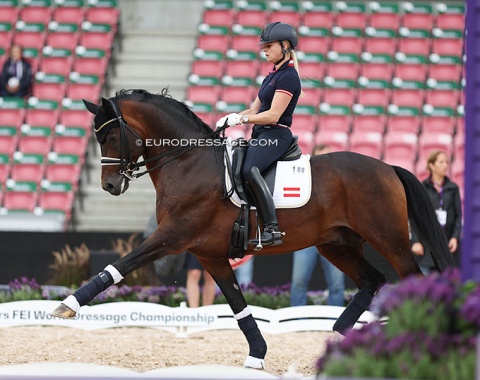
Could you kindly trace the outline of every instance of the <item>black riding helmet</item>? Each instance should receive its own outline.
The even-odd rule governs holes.
[[[298,39],[296,31],[291,25],[285,23],[279,22],[274,22],[265,26],[261,34],[260,39],[259,45],[264,44],[270,42],[288,40],[291,46],[291,49],[287,49],[284,53],[288,52],[292,50],[296,47],[298,43]]]

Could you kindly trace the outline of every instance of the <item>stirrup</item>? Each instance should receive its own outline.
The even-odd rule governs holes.
[[[248,243],[252,245],[257,245],[254,247],[254,251],[259,251],[264,248],[263,247],[262,243],[267,246],[274,245],[279,245],[283,243],[282,240],[282,234],[284,237],[285,233],[286,232],[277,231],[269,228],[265,228],[263,232],[258,234],[258,239],[253,239],[248,242]],[[266,243],[263,243],[262,235],[263,233],[267,233],[271,234],[271,242],[269,238]]]

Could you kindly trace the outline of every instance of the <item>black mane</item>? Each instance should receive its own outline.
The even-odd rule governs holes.
[[[212,128],[200,119],[186,104],[175,99],[168,93],[168,88],[164,88],[159,94],[153,94],[143,89],[122,89],[117,91],[114,98],[111,99],[116,102],[124,100],[132,100],[140,102],[152,103],[159,107],[163,107],[167,106],[172,107],[180,111],[186,115],[188,119],[192,121],[192,124],[201,130],[208,133],[212,133]]]

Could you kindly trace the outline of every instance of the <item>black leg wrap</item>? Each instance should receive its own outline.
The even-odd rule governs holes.
[[[90,281],[86,284],[82,286],[73,294],[81,306],[86,305],[98,295],[114,283],[113,278],[108,271],[101,272]]]
[[[251,314],[237,321],[240,328],[244,334],[248,342],[250,351],[249,352],[249,356],[260,359],[264,359],[267,351],[267,346],[265,341],[258,327],[256,322]]]
[[[361,289],[354,297],[348,305],[344,311],[337,320],[332,329],[344,335],[348,330],[352,328],[362,314],[364,312],[365,312],[370,305],[374,296],[366,290]]]

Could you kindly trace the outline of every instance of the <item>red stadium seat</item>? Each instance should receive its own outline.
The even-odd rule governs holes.
[[[382,154],[383,150],[382,134],[378,132],[367,132],[359,130],[354,130],[350,136],[350,151],[373,157],[377,159],[381,159]]]
[[[392,38],[385,38],[380,37],[376,38],[366,38],[365,41],[364,51],[374,54],[385,54],[393,56],[396,52],[398,43],[396,39]]]
[[[270,22],[274,22],[278,21],[292,25],[294,28],[298,28],[300,24],[301,18],[301,13],[294,11],[283,11],[279,10],[281,11],[275,11],[271,13],[270,18]]]
[[[431,44],[431,40],[427,38],[400,38],[398,44],[398,51],[402,52],[408,55],[424,55],[430,51]]]
[[[370,79],[377,79],[389,81],[392,79],[393,73],[393,68],[394,68],[393,64],[387,63],[363,63],[360,68],[360,75]]]
[[[438,14],[436,20],[436,26],[441,29],[446,29],[461,30],[463,31],[465,27],[465,15],[462,13],[446,13],[444,14]]]
[[[44,164],[16,164],[11,166],[10,178],[11,178],[18,182],[33,182],[39,185],[44,176]]]
[[[234,10],[230,8],[224,9],[210,9],[204,10],[202,18],[203,22],[209,25],[230,27],[234,18]]]
[[[187,92],[186,99],[191,101],[195,103],[206,103],[214,105],[219,100],[221,88],[220,86],[189,86]]]
[[[401,115],[399,116],[390,116],[387,121],[387,129],[389,132],[396,133],[400,132],[405,133],[411,133],[417,135],[420,129],[420,117],[416,116]]]
[[[434,89],[432,90],[427,90],[426,95],[425,102],[434,106],[435,107],[440,107],[455,108],[458,106],[460,99],[460,90],[442,90]]]
[[[305,53],[317,53],[326,54],[330,50],[331,42],[331,37],[311,36],[305,36],[300,39],[299,44],[297,49]]]
[[[357,37],[338,37],[332,39],[331,46],[331,50],[336,51],[334,52],[341,53],[356,54],[358,55],[364,51],[364,39]]]
[[[315,134],[314,141],[316,145],[323,144],[330,146],[332,152],[340,151],[344,151],[348,150],[349,146],[348,134],[344,132],[337,131],[331,130],[325,130],[321,129]]]
[[[255,100],[256,93],[256,89],[252,87],[234,86],[224,87],[221,94],[221,100],[222,100],[228,103],[244,103],[248,105]]]
[[[4,184],[6,180],[9,176],[10,170],[10,165],[6,164],[0,164],[0,184]],[[1,205],[1,201],[0,203]]]
[[[438,81],[459,81],[462,75],[462,71],[463,67],[462,65],[452,64],[434,64],[429,66],[428,77],[435,79]]]
[[[80,26],[84,20],[85,14],[85,9],[82,7],[56,7],[53,11],[52,16],[52,20],[59,22],[57,23],[74,24]]]
[[[44,45],[45,41],[45,33],[41,32],[29,32],[23,31],[25,32],[18,32],[14,34],[13,41],[16,44],[18,44],[24,48],[32,48],[41,51]]]
[[[375,28],[380,29],[391,29],[398,30],[400,26],[401,19],[399,13],[382,13],[371,13],[369,20],[369,25]]]
[[[325,88],[324,91],[323,101],[327,103],[335,105],[353,106],[356,94],[356,90],[353,88]]]
[[[329,29],[333,26],[334,22],[334,18],[333,13],[330,12],[314,11],[304,13],[303,21],[303,25],[307,26],[311,28],[325,28]]]
[[[231,43],[231,48],[237,51],[245,52],[246,51],[258,51],[261,49],[258,45],[258,36],[246,35],[235,35],[237,36],[232,36]]]
[[[65,137],[56,137],[53,141],[53,145],[52,150],[59,154],[65,154],[78,156],[81,162],[83,162],[85,157],[87,144],[88,140],[86,138],[76,137]]]
[[[32,109],[27,110],[25,117],[25,121],[27,125],[34,126],[50,127],[53,130],[58,122],[59,115],[60,111],[57,109],[52,110],[46,109]]]
[[[104,81],[108,66],[108,61],[107,57],[103,57],[99,58],[87,57],[83,58],[77,57],[73,63],[73,71],[85,75],[95,75],[99,77],[101,83]]]
[[[60,115],[59,123],[67,127],[81,127],[86,130],[90,132],[92,125],[94,115],[89,112],[85,110],[63,110]]]
[[[219,51],[224,52],[229,48],[230,37],[227,35],[199,35],[197,41],[197,47],[204,50],[209,51]]]
[[[19,19],[27,23],[31,23],[42,24],[45,26],[49,23],[52,13],[52,8],[48,7],[27,6],[22,8],[19,15]],[[3,8],[2,11],[3,13]]]
[[[50,74],[55,74],[60,75],[64,77],[68,77],[68,76],[72,70],[73,57],[69,56],[70,57],[45,57],[40,61],[39,70],[45,73]]]
[[[298,105],[304,105],[316,107],[314,108],[317,109],[321,101],[322,97],[322,89],[320,88],[303,88],[303,90],[304,96],[301,96],[298,100]]]
[[[114,36],[114,32],[87,32],[81,34],[79,40],[79,45],[80,45],[88,49],[97,49],[102,50],[106,52],[107,56],[109,56],[111,52],[111,48],[113,44]]]
[[[348,115],[320,115],[318,122],[318,128],[321,130],[327,130],[348,133],[350,132],[352,118]]]
[[[237,61],[234,60],[226,62],[225,70],[225,74],[234,77],[239,77],[250,78],[255,79],[258,74],[259,64],[257,60],[241,60]]]
[[[400,160],[406,160],[411,163],[412,168],[417,156],[418,148],[418,138],[416,134],[405,132],[397,132],[388,130],[384,137],[384,161],[391,164]]]
[[[236,17],[236,23],[245,26],[250,26],[262,28],[268,23],[268,13],[262,10],[238,10]]]
[[[338,62],[330,62],[326,67],[326,75],[332,77],[336,79],[344,79],[357,80],[360,66],[358,63]]]
[[[73,192],[77,190],[80,178],[81,170],[81,164],[54,164],[46,166],[45,174],[45,178],[52,183],[67,183],[71,184]]]
[[[318,62],[300,62],[299,67],[300,75],[302,79],[308,79],[321,80],[324,78],[326,65],[324,63]]]
[[[46,157],[49,152],[50,152],[51,148],[51,138],[47,137],[33,136],[24,136],[19,139],[18,146],[19,151],[25,154],[37,154]]]
[[[363,88],[359,89],[358,88],[357,101],[360,104],[370,106],[380,106],[387,107],[390,101],[391,91],[390,89]]]
[[[451,157],[453,150],[453,145],[452,136],[449,134],[440,133],[432,132],[425,132],[420,135],[419,140],[419,160],[423,159],[424,162],[426,162],[426,157],[434,150],[441,150],[446,153],[447,157]]]
[[[33,96],[43,100],[49,100],[57,102],[61,102],[65,95],[66,83],[34,83],[32,93]]]
[[[427,75],[428,65],[424,64],[414,64],[403,63],[395,65],[394,76],[402,79],[403,80],[409,80],[425,82]]]
[[[295,135],[299,130],[311,131],[309,132],[315,132],[317,128],[318,117],[319,116],[314,114],[310,115],[304,114],[294,114],[293,118],[292,130]]]
[[[13,33],[12,31],[6,31],[4,32],[0,32],[0,48],[1,48],[7,51],[11,46],[12,45]],[[5,60],[7,56],[8,55],[5,55]]]
[[[97,84],[70,83],[67,88],[66,93],[66,97],[71,99],[78,100],[85,99],[97,103],[100,97],[101,89],[102,89],[101,85]]]
[[[78,45],[79,41],[80,34],[75,32],[52,32],[47,35],[45,42],[46,46],[50,46],[54,48],[63,49],[69,50],[69,51],[73,52],[76,46]]]
[[[18,138],[17,136],[0,136],[0,154],[4,154],[10,156],[12,156],[15,151],[17,146]]]
[[[350,28],[365,29],[367,22],[367,14],[358,12],[341,12],[336,17],[336,25],[337,25],[343,28]]]
[[[302,130],[302,129],[294,132],[294,134],[298,136],[298,143],[302,153],[306,154],[310,154],[312,151],[315,144],[314,136],[313,132],[306,130]]]
[[[433,28],[434,20],[434,15],[430,13],[406,13],[403,17],[402,24],[406,27],[412,29],[419,29],[430,30]]]
[[[71,218],[72,211],[74,199],[74,192],[44,192],[40,194],[38,201],[38,205],[45,211],[56,211],[64,213],[67,221]]]
[[[116,7],[91,7],[86,10],[85,15],[85,21],[89,21],[95,24],[107,24],[111,26],[113,33],[116,33],[120,15],[120,10]]]
[[[17,128],[19,128],[22,123],[23,123],[25,115],[25,109],[21,108],[19,109],[0,109],[0,126],[11,126]]]
[[[418,160],[416,164],[415,165],[414,173],[419,180],[422,181],[428,178],[430,174],[426,166],[426,161],[424,161]]]
[[[442,133],[449,134],[453,135],[455,126],[455,121],[456,121],[454,117],[442,117],[430,116],[432,117],[425,116],[422,120],[422,131],[429,133]]]
[[[201,77],[212,77],[221,78],[224,72],[225,62],[221,60],[216,61],[206,60],[197,60],[192,63],[191,69],[191,73],[197,75]]]
[[[0,8],[0,22],[3,23],[10,23],[10,24],[14,23],[18,20],[20,11],[21,8],[14,6],[3,6],[1,7]]]
[[[425,90],[411,89],[395,89],[392,93],[392,98],[391,102],[397,106],[406,107],[414,107],[418,108],[422,106],[424,102],[425,94]]]
[[[33,212],[33,211],[37,204],[38,194],[37,192],[7,192],[4,194],[3,205],[7,210],[12,211],[24,211]]]
[[[386,115],[370,115],[356,115],[353,119],[352,127],[352,131],[376,132],[384,134],[386,123]]]

